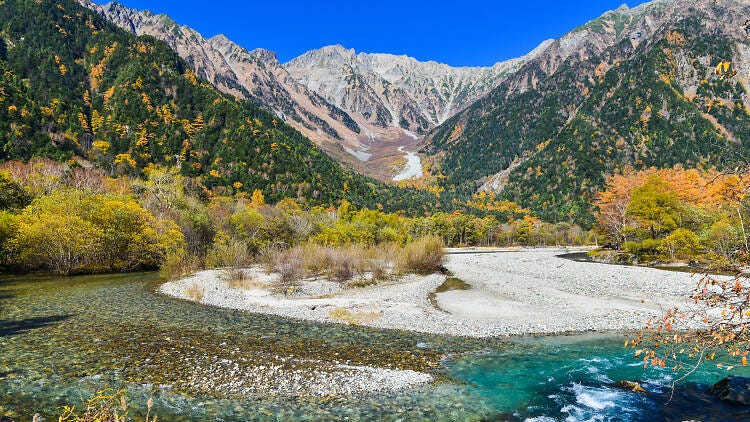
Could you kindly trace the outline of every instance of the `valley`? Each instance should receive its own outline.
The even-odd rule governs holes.
[[[365,5],[245,3],[164,3],[153,13],[136,0],[3,0],[0,9],[0,421],[315,420],[743,420],[750,400],[741,386],[750,384],[750,84],[750,2],[746,0],[639,0],[635,7],[598,2],[531,4],[482,0],[449,10],[417,3]]]

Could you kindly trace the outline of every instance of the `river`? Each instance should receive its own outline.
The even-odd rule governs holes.
[[[663,387],[673,376],[669,371],[650,369],[645,371],[622,346],[623,335],[605,334],[558,337],[519,338],[511,341],[466,339],[354,327],[308,323],[196,305],[154,294],[154,288],[160,280],[154,273],[63,278],[26,276],[0,278],[0,414],[24,421],[38,411],[51,421],[64,403],[79,403],[99,388],[126,388],[137,415],[153,393],[155,412],[161,420],[463,420],[622,420],[705,419],[724,420],[746,415],[746,409],[733,408],[712,400],[704,390],[727,374],[721,369],[705,367],[679,386],[673,401],[667,405],[669,390]],[[280,355],[408,369],[429,370],[439,379],[434,385],[397,393],[347,398],[229,397],[195,387],[194,379],[219,375],[201,372],[202,362],[241,361],[253,366],[271,356]],[[626,379],[646,381],[647,395],[613,389],[612,382]]]
[[[407,161],[402,171],[392,179],[395,181],[402,181],[422,177],[423,173],[421,159],[418,154],[407,150],[405,157]],[[398,152],[404,152],[404,146],[398,148]]]

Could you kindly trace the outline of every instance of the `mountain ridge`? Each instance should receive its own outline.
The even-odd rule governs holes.
[[[750,71],[750,43],[742,24],[750,9],[747,2],[719,2],[715,5],[704,2],[661,0],[629,9],[610,11],[563,36],[487,95],[429,134],[423,150],[435,164],[431,172],[443,176],[442,182],[447,188],[453,186],[467,194],[480,190],[492,191],[531,209],[550,221],[574,220],[586,226],[591,224],[592,202],[606,175],[623,167],[720,166],[727,164],[717,156],[724,150],[730,157],[740,144],[747,148],[749,92],[746,77],[727,82],[714,75],[714,68],[725,60],[736,64],[732,67],[744,76]]]
[[[315,142],[331,155],[364,173],[385,180],[390,180],[398,170],[394,166],[403,156],[403,150],[415,150],[421,137],[446,119],[489,91],[526,58],[501,62],[492,67],[469,67],[455,68],[432,61],[421,62],[407,56],[374,54],[384,67],[383,61],[398,61],[417,74],[420,86],[409,88],[409,82],[361,71],[355,62],[345,73],[342,66],[332,66],[320,79],[340,87],[338,95],[312,88],[321,86],[306,78],[303,84],[299,75],[305,70],[291,65],[301,61],[305,54],[284,64],[280,64],[274,52],[264,49],[247,50],[220,34],[207,39],[195,30],[178,24],[167,16],[128,8],[116,3],[99,5],[89,0],[79,0],[81,4],[131,33],[151,35],[168,43],[186,60],[198,75],[209,80],[222,91],[241,98],[250,99],[271,111]],[[430,83],[429,78],[440,79],[441,73],[424,76],[421,69],[439,69],[443,74],[460,73],[481,73],[465,91],[440,96],[438,83]],[[416,95],[417,91],[431,91],[426,94]],[[323,48],[306,53],[332,50]],[[480,85],[476,79],[489,79]]]
[[[73,0],[6,0],[0,4],[0,103],[0,161],[47,157],[87,167],[98,166],[112,176],[140,177],[161,166],[177,170],[186,178],[186,188],[203,198],[215,195],[249,194],[259,189],[269,201],[277,202],[288,198],[304,205],[330,205],[346,199],[356,206],[381,207],[385,209],[416,210],[436,200],[435,195],[388,186],[344,168],[299,132],[255,104],[221,92],[206,80],[198,77],[170,45],[151,36],[134,36]]]

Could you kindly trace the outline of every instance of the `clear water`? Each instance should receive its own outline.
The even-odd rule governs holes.
[[[669,382],[671,372],[643,369],[622,346],[622,335],[601,335],[517,339],[512,341],[465,339],[353,327],[316,324],[200,306],[154,294],[153,289],[159,280],[155,274],[78,277],[69,279],[38,277],[0,278],[0,414],[24,421],[37,412],[52,419],[62,404],[79,402],[96,390],[107,387],[126,388],[137,413],[152,393],[160,420],[538,420],[741,420],[750,414],[750,410],[727,406],[711,399],[704,390],[727,374],[715,368],[706,368],[678,387],[668,405],[671,390],[660,386]],[[194,388],[189,380],[197,371],[191,362],[198,358],[218,360],[239,355],[251,365],[272,354],[324,361],[430,371],[440,380],[431,386],[392,394],[353,398],[313,399],[301,397],[230,397]],[[611,387],[616,380],[638,380],[647,381],[647,394],[630,393]]]

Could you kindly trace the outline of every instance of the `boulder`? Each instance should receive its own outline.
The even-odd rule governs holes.
[[[738,405],[750,406],[750,378],[742,377],[727,377],[713,385],[709,391],[712,394],[720,400],[727,403]]]
[[[614,384],[615,387],[632,392],[645,393],[644,389],[638,382],[623,380],[625,381],[619,381]]]

